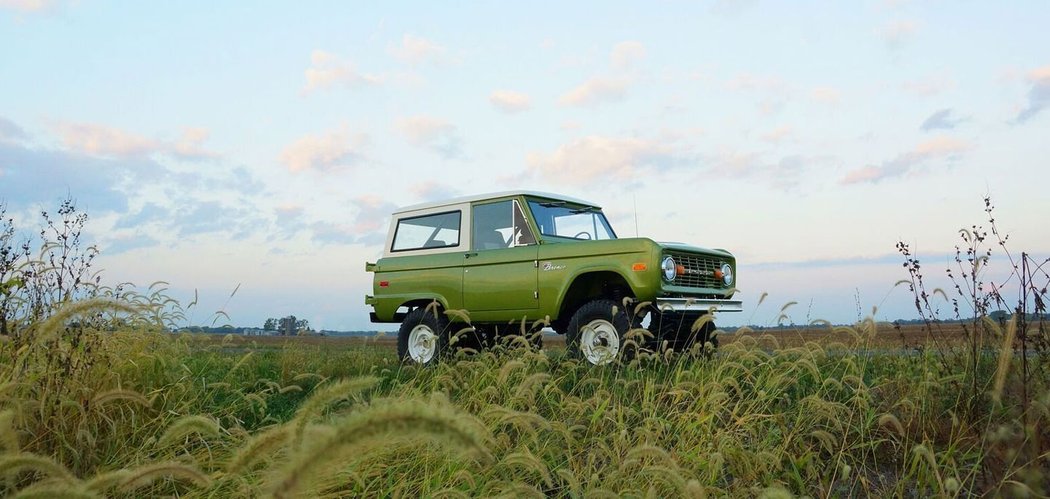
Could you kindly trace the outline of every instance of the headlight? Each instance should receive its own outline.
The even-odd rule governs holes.
[[[676,264],[673,258],[668,256],[662,260],[661,264],[661,268],[663,276],[666,281],[673,281],[676,277],[677,273]]]
[[[723,263],[721,267],[722,279],[725,285],[728,286],[732,285],[734,281],[733,271],[731,266],[727,263]]]

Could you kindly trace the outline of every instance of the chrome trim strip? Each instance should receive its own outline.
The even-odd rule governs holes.
[[[677,312],[688,311],[695,312],[699,312],[712,310],[720,312],[739,312],[743,310],[741,300],[704,299],[684,298],[663,298],[655,300],[655,306],[660,310],[669,310]]]

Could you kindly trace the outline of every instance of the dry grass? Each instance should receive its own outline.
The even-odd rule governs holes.
[[[176,336],[151,332],[91,333],[96,350],[76,353],[97,360],[77,379],[58,383],[61,373],[34,352],[64,336],[62,330],[17,352],[11,342],[0,344],[0,466],[0,494],[27,496],[385,496],[789,496],[953,496],[980,494],[1046,493],[1047,457],[1010,454],[1050,428],[1050,389],[1043,383],[1032,409],[1017,408],[1011,366],[1017,360],[994,351],[980,361],[1001,397],[997,405],[989,398],[978,423],[960,417],[958,375],[943,371],[929,351],[904,350],[900,344],[919,344],[924,331],[865,323],[852,328],[757,331],[722,336],[722,347],[716,356],[644,355],[628,364],[594,368],[567,356],[563,348],[505,350],[449,359],[430,369],[399,365],[389,339],[314,337],[293,338]]]

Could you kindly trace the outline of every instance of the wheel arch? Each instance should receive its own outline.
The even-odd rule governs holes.
[[[616,270],[589,270],[574,277],[571,283],[562,295],[558,310],[558,321],[567,323],[575,311],[584,304],[595,299],[607,298],[617,303],[621,303],[624,296],[634,296],[635,292],[627,279]]]
[[[432,296],[430,297],[415,297],[404,301],[395,309],[394,318],[394,322],[402,322],[409,313],[418,308],[424,308],[428,306],[432,303],[437,302],[438,306],[441,310],[448,310],[448,305],[447,300],[440,296]],[[402,307],[406,310],[401,311]]]

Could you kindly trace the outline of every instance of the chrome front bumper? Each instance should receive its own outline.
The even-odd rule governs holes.
[[[686,312],[706,312],[710,311],[721,312],[739,312],[743,310],[742,305],[742,301],[738,300],[705,299],[683,298],[663,298],[655,300],[655,305],[658,310],[663,311]]]

